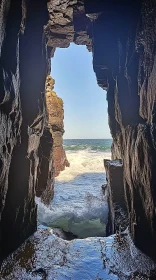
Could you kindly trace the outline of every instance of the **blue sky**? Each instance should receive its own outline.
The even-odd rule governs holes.
[[[69,48],[61,49],[57,48],[53,59],[52,60],[52,70],[51,74],[55,81],[55,90],[58,96],[62,98],[64,102],[64,107],[65,117],[64,121],[65,129],[64,139],[90,139],[111,138],[109,129],[108,124],[107,103],[106,98],[106,92],[100,88],[97,84],[95,73],[94,74],[92,63],[92,53],[89,53],[85,46],[79,46],[72,43]]]

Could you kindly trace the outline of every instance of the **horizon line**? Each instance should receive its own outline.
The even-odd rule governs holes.
[[[113,138],[63,138],[63,140],[113,140]]]

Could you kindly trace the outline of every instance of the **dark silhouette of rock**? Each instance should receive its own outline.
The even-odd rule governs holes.
[[[0,260],[10,252],[15,249],[37,229],[37,208],[35,202],[35,190],[37,182],[39,179],[38,172],[40,155],[38,153],[41,138],[43,134],[46,118],[44,102],[45,82],[48,71],[48,59],[46,53],[46,46],[43,37],[43,27],[48,21],[47,1],[38,1],[37,4],[33,1],[2,1],[0,3],[0,37],[1,41],[0,46],[0,107],[1,120],[0,125],[0,166],[1,170],[0,181]]]
[[[104,164],[106,172],[107,182],[108,195],[109,207],[109,214],[107,228],[107,235],[109,235],[116,232],[117,231],[124,231],[128,226],[128,221],[126,205],[125,198],[125,194],[123,178],[123,165],[121,160],[104,160]]]
[[[154,170],[156,169],[155,128],[155,57],[155,47],[156,38],[155,34],[156,16],[156,5],[155,1],[148,1],[117,1],[116,7],[113,1],[103,1],[103,14],[94,21],[93,33],[94,39],[93,49],[94,51],[94,59],[93,64],[99,85],[103,88],[107,87],[108,112],[109,116],[109,123],[113,140],[113,144],[112,149],[113,159],[122,159],[123,165],[123,177],[125,193],[125,200],[129,217],[129,223],[131,234],[136,245],[149,255],[156,258],[156,219],[155,209],[156,205],[156,173]],[[88,0],[88,10],[90,4]]]
[[[131,235],[136,245],[148,255],[156,259],[156,143],[156,88],[155,79],[156,65],[155,61],[156,51],[156,0],[129,0],[125,1],[77,0],[70,1],[62,0],[40,0],[36,1],[14,0],[7,1],[1,0],[0,5],[0,112],[1,116],[0,129],[0,166],[1,170],[0,181],[0,259],[15,249],[37,229],[37,211],[35,201],[35,194],[41,196],[44,201],[48,202],[53,196],[54,174],[52,153],[53,143],[48,125],[45,95],[45,82],[50,70],[50,59],[54,54],[56,47],[68,47],[71,42],[86,45],[89,50],[93,52],[93,68],[96,75],[98,84],[107,91],[109,123],[113,140],[112,153],[114,159],[122,159],[123,165],[123,176],[125,201],[127,208]],[[52,131],[57,130],[55,124]]]

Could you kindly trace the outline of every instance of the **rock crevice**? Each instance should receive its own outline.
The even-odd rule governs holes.
[[[108,112],[109,116],[109,123],[113,139],[112,151],[113,159],[122,159],[123,165],[123,176],[125,200],[127,207],[129,218],[129,224],[131,233],[136,245],[149,255],[155,258],[155,242],[156,238],[155,223],[156,216],[155,211],[156,196],[155,195],[155,164],[156,160],[155,139],[155,83],[154,79],[155,73],[155,41],[156,5],[155,1],[148,1],[130,1],[126,2],[125,6],[120,3],[117,10],[113,10],[110,5],[105,4],[106,14],[103,13],[94,23],[94,59],[93,63],[98,82],[103,88],[107,87]],[[120,7],[124,13],[119,20]],[[102,31],[105,35],[99,44]],[[101,33],[98,33],[99,24],[101,29]],[[110,22],[110,13],[113,19]]]
[[[71,42],[86,45],[89,50],[93,52],[93,66],[99,86],[107,90],[109,123],[113,139],[112,153],[114,159],[122,159],[125,202],[129,218],[129,224],[131,235],[137,246],[150,256],[156,259],[156,215],[155,211],[156,205],[156,136],[155,132],[156,120],[155,116],[156,104],[155,92],[156,58],[156,0],[99,1],[79,0],[75,1],[53,0],[49,1],[43,0],[34,1],[16,0],[6,1],[2,0],[0,4],[0,111],[1,118],[0,129],[0,166],[1,170],[0,183],[0,260],[17,247],[36,230],[37,218],[35,199],[35,193],[44,199],[53,197],[54,176],[59,174],[58,163],[61,154],[64,158],[62,166],[67,164],[64,152],[60,147],[63,128],[60,123],[53,123],[54,114],[48,124],[47,116],[45,82],[50,70],[50,59],[54,54],[56,47],[68,47]],[[56,105],[56,100],[61,100],[52,94],[53,98],[52,107]],[[56,166],[54,173],[54,157],[58,158]],[[57,151],[54,156],[54,145]]]

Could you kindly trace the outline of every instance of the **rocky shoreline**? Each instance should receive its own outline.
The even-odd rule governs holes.
[[[66,217],[68,226],[65,227],[65,231],[61,230],[61,223],[59,229],[50,227],[39,225],[36,233],[32,235],[29,239],[3,262],[0,273],[2,280],[24,280],[28,279],[35,280],[78,280],[82,279],[89,280],[156,280],[156,263],[136,248],[130,236],[128,228],[127,217],[121,214],[124,209],[124,204],[120,203],[120,210],[115,203],[119,201],[118,196],[122,199],[123,187],[123,166],[121,161],[117,160],[110,160],[106,159],[104,162],[106,170],[107,180],[107,184],[103,185],[101,191],[98,195],[102,197],[96,197],[94,192],[93,192],[90,206],[87,215],[95,215],[99,217],[97,209],[93,207],[93,203],[96,198],[96,207],[100,207],[99,202],[103,208],[107,208],[107,199],[109,204],[109,213],[103,213],[101,219],[107,214],[108,215],[107,228],[107,236],[110,233],[108,229],[114,230],[117,233],[103,238],[104,228],[101,232],[101,237],[90,235],[93,229],[88,227],[86,220],[84,220],[87,234],[94,237],[85,237],[78,238],[77,233],[84,230],[81,223],[85,216],[79,217],[79,224],[77,228],[76,224],[76,217],[74,218],[75,224],[70,221],[70,216],[79,201],[79,196],[74,201],[74,193],[69,192],[73,199],[69,201],[71,210],[69,217]],[[46,221],[44,212],[49,209],[38,204],[39,210],[39,218],[43,214],[41,222],[47,223],[48,219],[52,223],[52,219],[55,213],[52,207],[52,216],[47,217]],[[56,206],[57,212],[61,207],[61,199],[63,199],[64,207],[67,203],[62,190],[61,197],[58,197],[58,203]],[[91,216],[89,222],[93,221]],[[75,207],[72,209],[72,202]],[[67,213],[64,208],[64,215]],[[104,219],[106,224],[107,217]],[[68,225],[71,223],[73,228]],[[94,191],[93,187],[90,192]],[[84,208],[88,206],[84,204]],[[110,204],[110,201],[114,202]]]
[[[110,201],[110,209],[109,234],[115,233],[116,228],[120,232],[120,228],[116,221],[116,211],[113,205],[117,203],[120,210],[125,204],[131,238],[137,247],[150,257],[156,260],[156,136],[156,22],[156,0],[103,1],[91,0],[41,0],[35,1],[17,0],[0,0],[0,113],[1,119],[0,128],[0,264],[10,254],[18,248],[27,240],[37,240],[39,256],[34,263],[34,270],[31,265],[31,256],[35,256],[31,247],[29,256],[24,249],[24,255],[30,262],[31,272],[22,269],[16,258],[14,258],[12,275],[5,277],[16,277],[21,280],[24,275],[30,279],[35,276],[39,279],[47,279],[52,259],[57,260],[52,269],[56,268],[59,245],[54,252],[46,248],[52,248],[54,237],[37,232],[37,206],[35,202],[35,195],[39,196],[48,205],[54,196],[54,184],[55,176],[68,164],[61,146],[62,124],[55,125],[52,117],[52,127],[48,125],[48,105],[52,101],[46,102],[46,81],[51,69],[51,60],[57,47],[68,47],[71,42],[86,46],[93,55],[93,69],[96,75],[98,85],[107,92],[109,124],[113,140],[112,155],[114,160],[122,160],[123,165],[118,168],[123,175],[123,185],[120,184],[122,197],[118,197],[108,176],[108,184]],[[124,268],[120,266],[121,274],[113,276],[118,279],[149,278],[149,273],[139,270],[139,261],[136,269],[130,270],[122,258]],[[93,271],[96,264],[100,265],[101,258],[100,239],[93,239],[96,250],[89,249],[90,255],[94,250],[95,255],[94,264],[89,260]],[[138,253],[131,244],[128,251],[121,250],[128,264],[132,256],[136,263]],[[58,105],[62,120],[62,101],[52,92],[53,104]],[[85,242],[89,243],[88,239],[71,241],[67,243],[63,241],[63,249],[70,244],[80,245]],[[119,268],[116,261],[108,270],[110,278],[114,267]],[[48,271],[41,266],[45,260],[49,263]],[[146,260],[143,256],[142,270],[146,265]],[[40,258],[45,249],[50,255],[43,254],[44,259]],[[96,279],[102,277],[97,274],[93,274]],[[113,172],[113,167],[107,165],[108,169]],[[119,259],[121,254],[117,253],[114,255]],[[61,242],[61,239],[56,239],[56,244]],[[52,132],[56,136],[53,142]],[[54,145],[57,150],[53,155]],[[102,271],[107,273],[107,266]],[[132,261],[131,268],[136,267]],[[49,93],[49,99],[52,91],[51,87]],[[64,267],[64,261],[59,263]],[[119,252],[122,247],[117,247]],[[22,261],[20,253],[18,257]],[[70,250],[71,256],[75,257]],[[54,157],[56,163],[54,168]],[[41,242],[45,245],[43,249]],[[74,265],[76,271],[76,261]],[[63,269],[59,265],[59,270]],[[107,251],[108,246],[104,247]]]
[[[84,239],[75,239],[71,241],[67,241],[55,235],[52,230],[47,228],[43,229],[41,228],[32,236],[15,252],[4,261],[1,270],[1,280],[24,280],[28,279],[35,280],[72,280],[78,280],[82,279],[89,280],[137,280],[154,280],[156,276],[156,266],[154,262],[135,247],[127,231],[119,235],[114,235],[105,238],[95,237]]]

